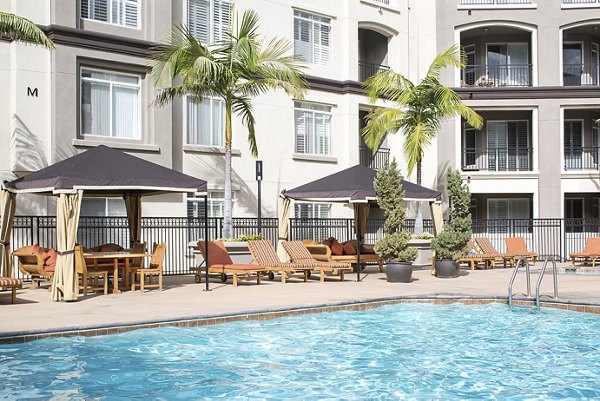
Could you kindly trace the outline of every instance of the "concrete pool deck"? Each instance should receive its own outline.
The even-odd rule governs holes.
[[[165,277],[164,291],[151,290],[145,293],[126,291],[118,295],[96,295],[81,296],[77,302],[52,302],[47,288],[27,289],[18,290],[16,304],[10,305],[10,292],[4,292],[0,298],[0,340],[9,338],[25,340],[35,339],[37,335],[67,331],[76,332],[94,329],[97,335],[99,328],[110,328],[164,321],[179,321],[317,307],[391,299],[399,297],[411,298],[450,299],[455,298],[496,299],[500,302],[506,302],[508,284],[513,270],[498,268],[489,270],[461,271],[461,275],[454,279],[440,279],[431,275],[429,270],[414,270],[412,283],[388,283],[383,275],[373,266],[361,274],[363,281],[356,282],[356,274],[349,274],[343,283],[337,278],[330,278],[323,284],[313,277],[306,283],[294,278],[283,286],[278,280],[272,281],[264,280],[258,287],[255,282],[244,282],[237,288],[214,279],[210,283],[211,292],[203,291],[205,284],[195,284],[192,276]],[[564,303],[600,305],[600,269],[580,268],[575,274],[563,271],[567,264],[562,264],[558,278],[559,301]],[[542,300],[548,300],[553,291],[551,269],[548,269],[541,288]],[[522,298],[526,291],[525,273],[520,271],[512,291]],[[534,295],[541,262],[532,269],[532,291]],[[113,329],[106,332],[119,332]]]

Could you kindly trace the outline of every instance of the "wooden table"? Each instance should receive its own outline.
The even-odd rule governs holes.
[[[96,261],[99,259],[113,259],[113,293],[118,294],[121,292],[118,287],[118,278],[119,260],[125,260],[125,268],[123,280],[125,286],[127,287],[129,266],[130,264],[130,259],[137,258],[142,258],[148,256],[148,254],[144,252],[139,252],[135,253],[130,250],[122,250],[124,251],[102,252],[88,252],[84,253],[85,259],[92,259]]]

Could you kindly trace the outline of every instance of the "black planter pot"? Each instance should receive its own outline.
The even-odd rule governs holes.
[[[395,263],[387,263],[385,270],[388,282],[399,282],[406,283],[410,282],[412,274],[412,263],[402,262]]]
[[[454,278],[458,277],[459,267],[458,263],[456,261],[447,259],[435,259],[435,273],[436,277],[441,278]]]

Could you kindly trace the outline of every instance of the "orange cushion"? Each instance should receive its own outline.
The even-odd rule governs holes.
[[[338,242],[337,240],[333,239],[330,247],[333,255],[342,255],[344,250],[344,249],[343,245]]]
[[[56,264],[57,254],[55,249],[49,249],[48,251],[44,253],[44,257],[45,261],[44,264],[49,268],[55,269],[54,268]]]
[[[326,239],[322,241],[322,245],[323,244],[331,248],[332,243],[332,239],[330,238],[328,239]]]
[[[45,253],[43,249],[37,244],[33,245],[32,248],[31,247],[33,254],[40,256],[43,260],[45,255]]]
[[[357,254],[356,250],[351,242],[348,242],[344,244],[343,247],[344,254],[349,255],[355,255]]]

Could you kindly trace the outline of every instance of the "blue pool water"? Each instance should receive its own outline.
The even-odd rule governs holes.
[[[600,316],[556,310],[510,309],[505,305],[466,306],[461,304],[441,305],[420,303],[392,305],[360,312],[342,312],[296,316],[266,321],[250,321],[195,328],[166,328],[134,331],[119,335],[48,339],[22,344],[0,346],[0,400],[82,399],[124,400],[129,399],[277,399],[501,399],[600,399]]]

